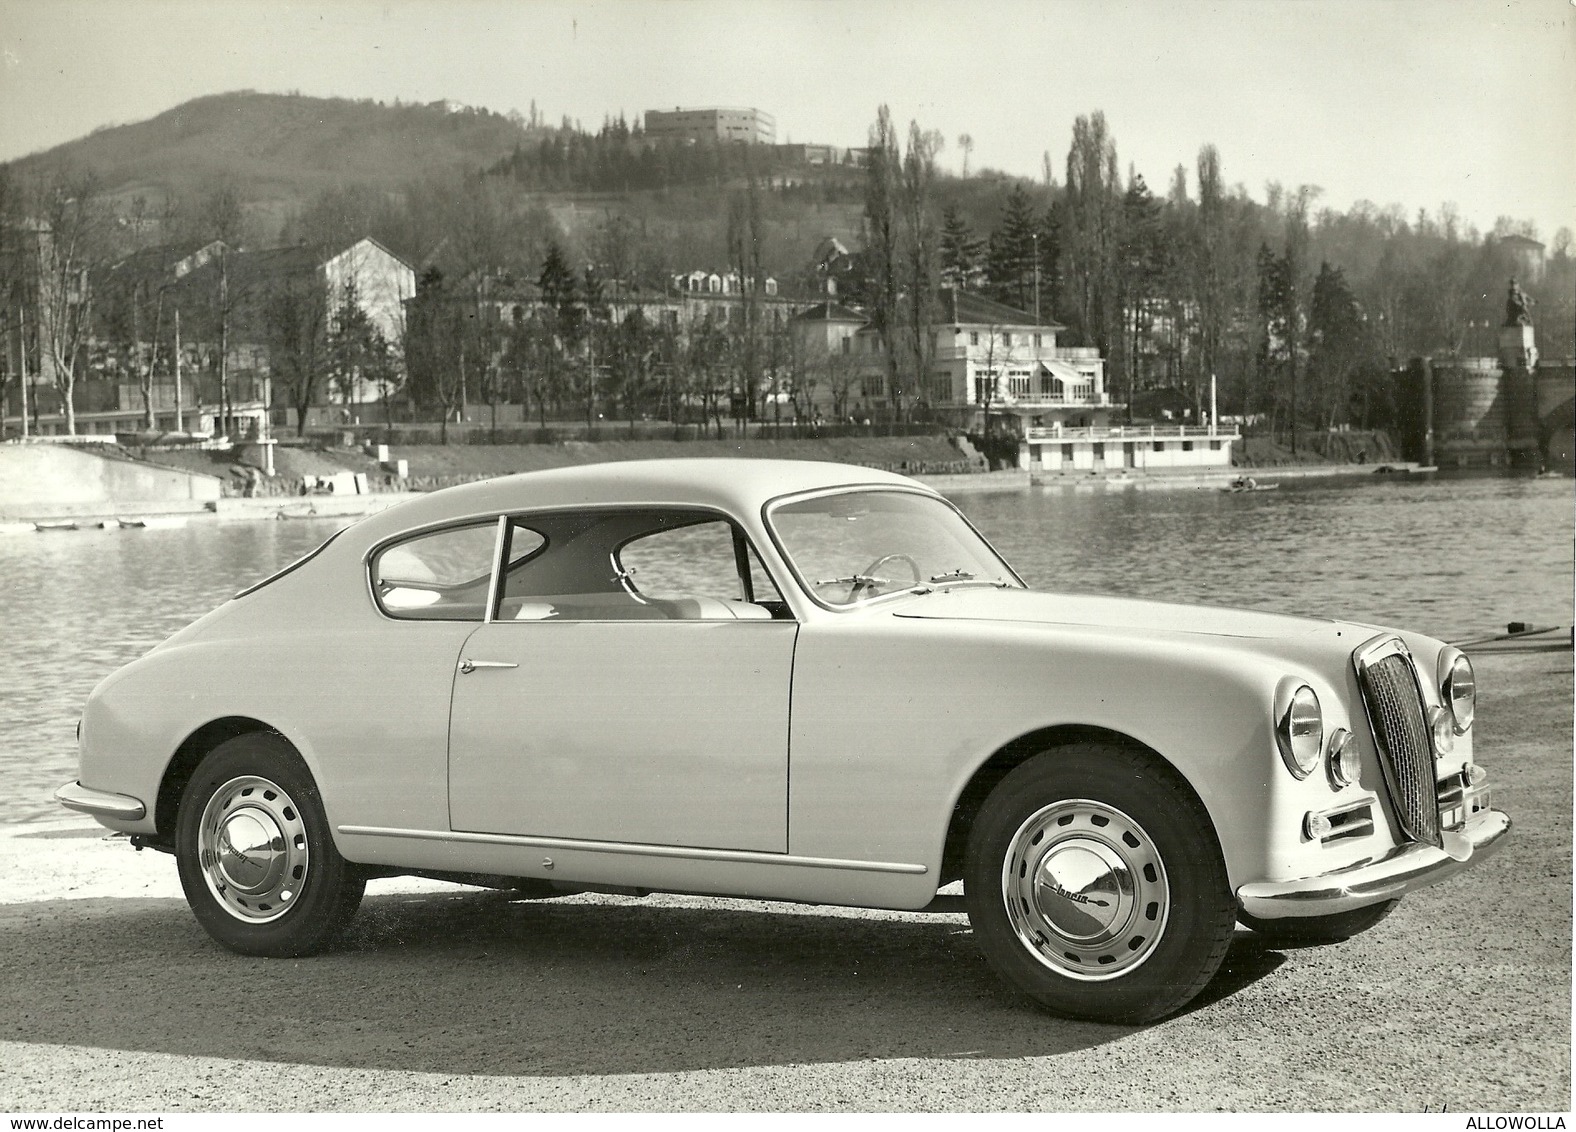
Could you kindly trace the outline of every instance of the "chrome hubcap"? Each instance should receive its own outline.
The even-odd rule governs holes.
[[[1002,892],[1008,918],[1022,945],[1040,962],[1066,976],[1089,982],[1117,977],[1139,966],[1152,954],[1163,935],[1169,912],[1169,885],[1161,855],[1143,828],[1121,811],[1098,801],[1075,799],[1058,802],[1031,815],[1013,836],[1003,865]]]
[[[247,776],[227,781],[208,801],[199,824],[199,862],[209,889],[226,912],[247,923],[263,923],[279,918],[293,906],[307,877],[309,858],[306,831],[298,807],[278,785],[261,777]]]

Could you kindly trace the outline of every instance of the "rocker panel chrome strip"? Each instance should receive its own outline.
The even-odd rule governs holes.
[[[797,867],[912,875],[923,875],[929,872],[927,865],[794,856],[761,852],[592,841],[533,836],[445,831],[435,831],[349,825],[340,825],[335,828],[341,834],[533,848],[729,863],[785,865]]]

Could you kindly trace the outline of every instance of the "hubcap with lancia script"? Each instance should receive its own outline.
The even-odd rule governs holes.
[[[1164,934],[1170,907],[1170,889],[1163,861],[1151,838],[1134,819],[1104,802],[1071,798],[1043,808],[1024,821],[1012,838],[1003,864],[1002,892],[1008,918],[1018,939],[1035,959],[1059,973],[1079,980],[1099,981],[1125,974],[1148,960]]]

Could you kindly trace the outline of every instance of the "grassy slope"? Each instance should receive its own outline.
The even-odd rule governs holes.
[[[388,106],[374,102],[241,92],[198,98],[143,122],[108,128],[14,163],[20,171],[57,167],[96,170],[106,189],[121,195],[140,191],[185,193],[218,179],[232,179],[247,200],[303,199],[328,186],[351,181],[392,189],[422,174],[448,170],[473,170],[493,164],[528,135],[501,116],[488,113],[453,113],[426,106]]]

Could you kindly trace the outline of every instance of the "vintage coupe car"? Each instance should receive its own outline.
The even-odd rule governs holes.
[[[436,492],[363,519],[104,680],[89,698],[80,729],[80,778],[58,800],[175,857],[193,913],[218,942],[249,955],[296,956],[324,949],[353,915],[369,876],[417,874],[512,889],[522,897],[662,891],[911,910],[957,906],[937,890],[958,880],[982,953],[1001,975],[1048,1007],[1071,1016],[1140,1022],[1177,1010],[1212,978],[1238,921],[1279,941],[1334,941],[1377,924],[1404,893],[1449,876],[1503,841],[1511,822],[1492,807],[1472,751],[1474,672],[1461,651],[1423,636],[1345,622],[1031,590],[944,497],[905,477],[827,463],[708,459],[600,465],[508,477]]]

